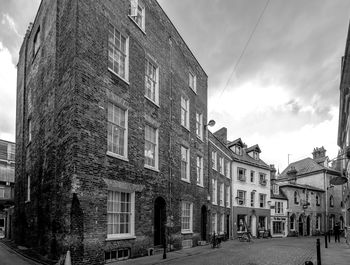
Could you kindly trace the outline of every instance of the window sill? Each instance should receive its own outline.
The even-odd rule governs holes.
[[[106,155],[107,153],[108,156],[122,160],[126,162],[129,162],[128,158],[124,157],[112,152],[108,151],[107,151]]]
[[[203,143],[204,143],[203,136],[202,137],[197,134],[196,135],[197,139],[201,141]]]
[[[195,89],[190,86],[188,87],[197,95],[198,95],[197,90],[197,88],[195,88]]]
[[[190,132],[190,129],[182,124],[180,125],[189,132]]]
[[[153,167],[148,165],[144,165],[144,168],[152,171],[160,173],[158,172],[160,172],[159,169]]]
[[[107,235],[106,241],[110,241],[125,240],[132,239],[136,239],[136,236],[128,235],[124,236],[112,236],[108,237]]]
[[[141,28],[143,27],[140,27],[139,23],[138,25],[137,23],[132,16],[128,15],[129,19],[139,28],[144,35],[146,35],[145,29]]]
[[[130,86],[130,84],[128,80],[122,77],[111,69],[109,67],[108,70],[110,72],[121,80],[129,86]]]
[[[181,181],[185,182],[189,184],[190,184],[190,180],[181,178]]]
[[[181,234],[193,234],[193,231],[181,231]]]
[[[198,184],[197,182],[197,186],[203,188],[204,188],[204,185],[202,184]]]
[[[217,203],[216,202],[212,202],[212,204],[217,206]]]
[[[158,108],[160,108],[159,102],[156,102],[151,99],[145,95],[144,97],[151,103]]]
[[[30,200],[26,200],[25,203],[26,204],[30,203],[31,201]]]

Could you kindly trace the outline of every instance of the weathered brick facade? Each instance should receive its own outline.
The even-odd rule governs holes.
[[[104,264],[106,252],[127,248],[131,257],[146,255],[147,249],[155,245],[155,231],[164,231],[164,218],[173,219],[173,226],[168,229],[169,243],[175,248],[184,245],[196,245],[208,221],[203,221],[202,206],[207,207],[208,181],[204,181],[203,187],[197,186],[196,155],[203,157],[204,180],[208,179],[206,138],[200,139],[196,136],[196,113],[202,113],[202,131],[207,121],[207,76],[156,0],[142,0],[145,11],[145,28],[143,32],[129,15],[130,1],[107,0],[43,0],[33,25],[29,30],[22,45],[18,67],[16,136],[17,147],[16,162],[16,241],[35,248],[43,254],[57,259],[70,248],[74,264]],[[134,231],[132,237],[119,240],[107,238],[107,196],[110,189],[134,191]],[[120,105],[128,111],[127,144],[127,159],[120,159],[107,154],[107,109],[110,102]],[[129,77],[126,81],[108,70],[108,29],[110,24],[128,38],[128,55]],[[157,62],[159,70],[159,104],[154,104],[145,97],[145,66],[147,55]],[[158,128],[158,170],[145,169],[145,125],[150,123]],[[182,201],[190,202],[193,208],[191,233],[181,233]],[[181,180],[181,145],[189,149],[189,183]],[[181,95],[189,99],[189,130],[181,126]],[[189,71],[196,76],[197,93],[189,87]],[[35,55],[33,44],[38,41],[36,35],[40,38],[40,46]],[[28,177],[30,177],[30,199],[26,198]],[[161,223],[154,223],[157,213],[162,217]],[[164,206],[159,206],[158,201],[165,202]]]

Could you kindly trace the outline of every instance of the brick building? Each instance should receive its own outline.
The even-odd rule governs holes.
[[[33,248],[54,259],[60,258],[70,248],[74,264],[101,264],[105,262],[146,255],[149,248],[157,247],[163,244],[167,231],[169,248],[189,247],[196,245],[198,240],[207,238],[207,214],[202,210],[208,208],[207,139],[204,132],[207,121],[207,75],[156,0],[107,0],[101,1],[83,0],[43,0],[33,23],[28,30],[21,47],[18,68],[16,135],[16,157],[15,224],[16,242]]]
[[[15,163],[15,143],[3,140],[0,139],[0,237],[5,236],[10,238],[12,234],[12,216],[8,214],[9,208],[13,206],[14,202]]]
[[[270,229],[270,173],[270,168],[260,157],[261,150],[258,145],[254,145],[248,148],[242,141],[240,137],[232,142],[228,142],[227,146],[231,151],[233,157],[232,168],[232,199],[233,226],[233,236],[236,237],[239,232],[249,230],[254,237],[259,236],[259,232],[266,231]]]
[[[232,152],[227,146],[227,128],[222,128],[214,133],[209,133],[209,154],[211,161],[209,166],[210,188],[211,192],[210,223],[211,225],[210,232],[221,235],[221,234],[225,234],[229,239],[232,235],[232,226],[231,207],[232,203],[231,188],[231,176],[232,156]]]
[[[313,152],[313,158],[307,158],[291,163],[277,178],[277,183],[287,197],[289,202],[289,233],[293,233],[298,232],[299,235],[313,235],[324,232],[332,231],[336,222],[339,222],[343,228],[344,224],[344,219],[342,213],[342,186],[335,186],[330,183],[331,179],[340,176],[340,172],[328,166],[328,160],[325,149],[322,147],[320,148],[315,148]]]

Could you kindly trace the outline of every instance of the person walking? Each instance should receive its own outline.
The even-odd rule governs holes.
[[[339,223],[336,223],[335,227],[334,225],[334,230],[335,242],[338,242],[336,241],[340,242],[340,227]]]

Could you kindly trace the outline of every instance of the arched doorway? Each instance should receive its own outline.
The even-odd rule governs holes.
[[[204,241],[206,241],[207,235],[206,237],[207,233],[207,208],[204,204],[201,208],[201,239]]]
[[[302,236],[304,235],[303,226],[304,225],[303,221],[303,217],[304,216],[300,215],[299,220],[298,224],[299,222],[299,235]]]
[[[311,235],[311,223],[310,216],[307,216],[306,224],[307,226],[307,235],[306,233],[307,236]]]
[[[155,200],[154,211],[154,244],[155,246],[162,245],[165,239],[165,235],[166,215],[166,204],[165,200],[161,197],[159,197]]]

